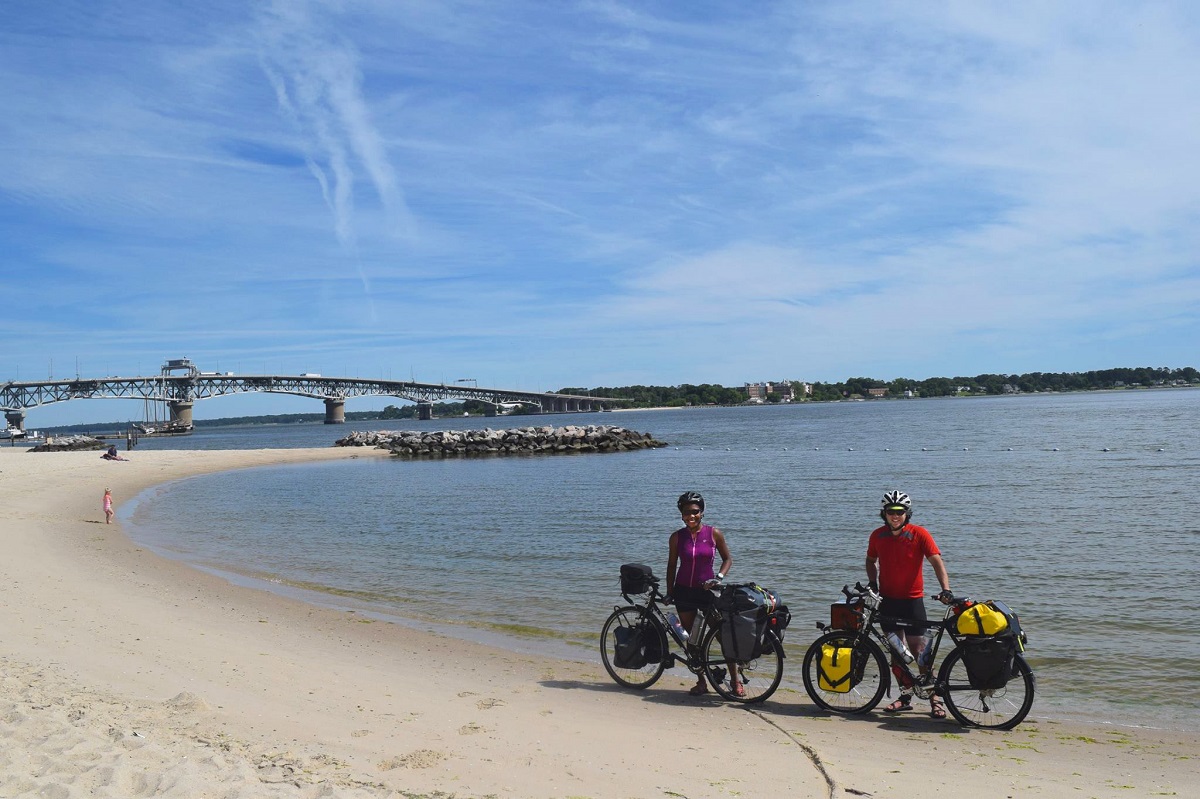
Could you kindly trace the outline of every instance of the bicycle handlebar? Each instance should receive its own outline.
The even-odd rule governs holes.
[[[841,590],[848,600],[858,599],[866,596],[870,593],[875,593],[879,596],[878,592],[873,592],[869,586],[863,586],[860,581],[856,581],[853,592],[848,585],[844,585]],[[972,598],[968,596],[962,596],[952,595],[944,603],[951,606],[971,602]],[[941,594],[933,594],[929,598],[941,601]]]

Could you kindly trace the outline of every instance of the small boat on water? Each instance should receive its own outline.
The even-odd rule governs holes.
[[[0,440],[22,440],[39,439],[45,436],[40,431],[34,430],[27,430],[17,427],[10,427],[0,430]]]
[[[194,430],[194,425],[180,422],[156,422],[154,423],[144,422],[133,423],[132,427],[144,435],[184,435],[189,434]]]

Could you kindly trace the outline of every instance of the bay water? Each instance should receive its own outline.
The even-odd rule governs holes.
[[[700,491],[708,501],[705,521],[725,531],[735,561],[730,580],[755,580],[777,591],[794,615],[787,637],[784,702],[809,702],[800,685],[800,659],[843,585],[864,579],[865,548],[885,490],[899,488],[914,496],[914,522],[929,527],[941,549],[956,593],[1003,600],[1018,612],[1029,635],[1028,659],[1039,680],[1032,716],[1200,730],[1200,633],[1193,625],[1200,596],[1196,499],[1200,486],[1200,389],[1166,389],[999,397],[901,400],[392,422],[203,428],[187,438],[144,439],[138,448],[257,448],[326,446],[353,429],[462,429],[577,424],[614,424],[652,434],[669,447],[628,453],[413,461],[382,457],[204,475],[155,487],[120,510],[135,541],[232,580],[326,605],[525,651],[598,662],[599,627],[620,598],[617,575],[622,562],[642,562],[664,574],[669,533],[681,526],[674,500],[684,490]],[[938,590],[931,570],[926,568],[927,594]],[[929,600],[929,614],[940,616],[943,607]]]

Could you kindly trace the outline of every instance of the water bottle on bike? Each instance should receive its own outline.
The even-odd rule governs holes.
[[[922,648],[918,656],[917,662],[922,674],[931,671],[933,651],[934,651],[933,643],[935,635],[932,629],[926,631],[923,642]]]
[[[674,613],[667,614],[667,620],[671,628],[680,639],[686,643],[689,639],[689,635],[688,631],[684,629],[678,616]]]
[[[914,658],[905,641],[904,636],[896,632],[888,632],[885,638],[896,656],[891,668],[899,684],[905,688],[911,687],[914,682],[913,677],[906,664],[913,662]]]
[[[914,657],[909,649],[903,636],[896,632],[891,632],[887,634],[887,641],[897,656],[905,664],[913,662]]]

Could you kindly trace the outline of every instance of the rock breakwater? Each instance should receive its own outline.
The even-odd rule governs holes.
[[[68,436],[58,436],[48,439],[43,443],[35,446],[27,451],[31,452],[82,451],[105,449],[107,446],[104,441],[86,435],[72,435]]]
[[[571,426],[557,427],[526,427],[504,430],[414,431],[355,431],[335,442],[335,446],[370,446],[390,450],[394,455],[413,458],[500,455],[565,454],[596,452],[614,452],[663,447],[667,443],[654,439],[651,434],[633,431],[617,426],[599,425]]]

